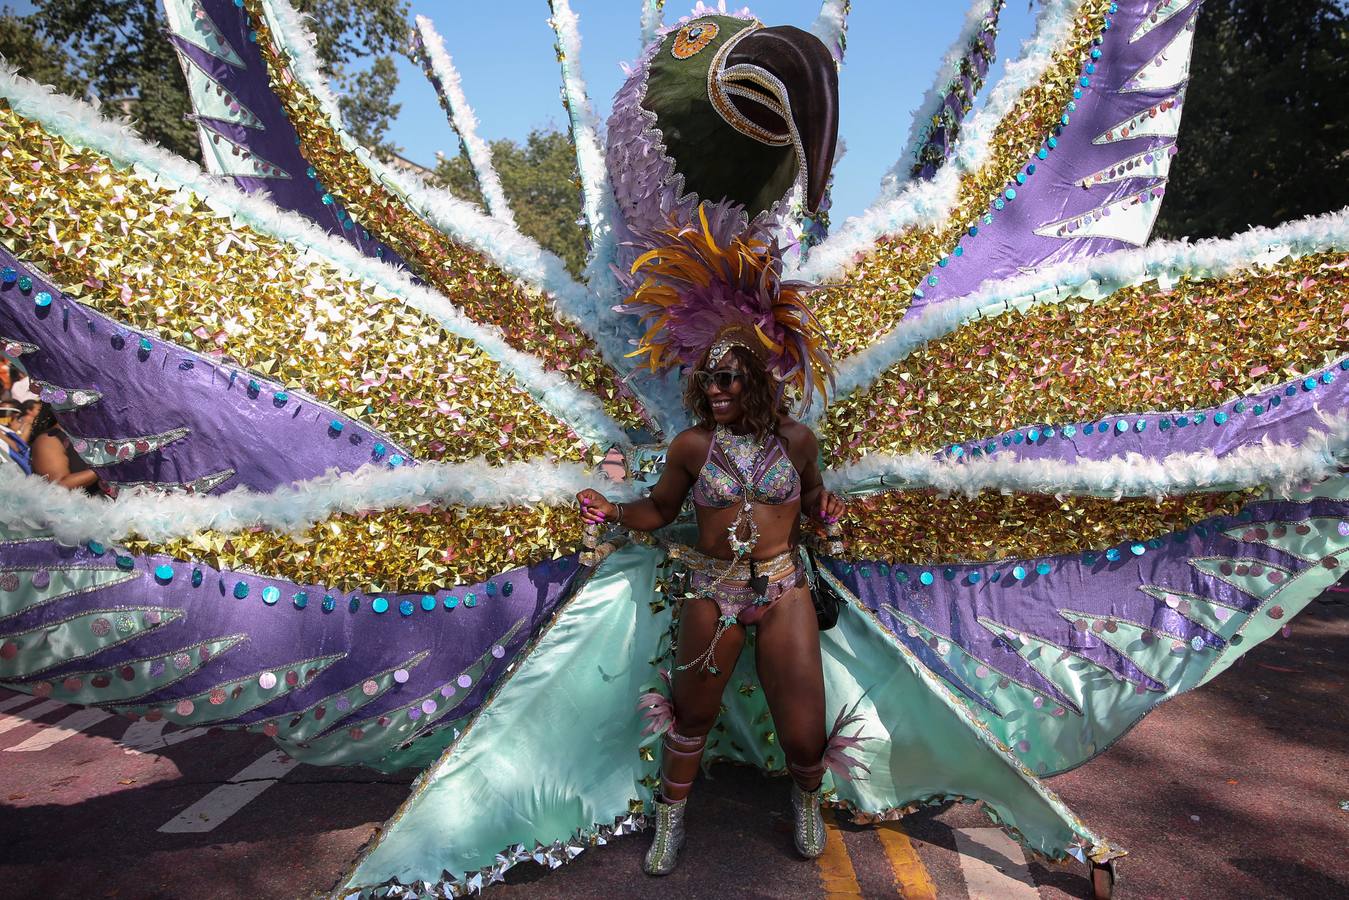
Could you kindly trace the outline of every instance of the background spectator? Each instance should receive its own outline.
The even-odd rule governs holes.
[[[83,490],[92,495],[104,494],[115,497],[115,489],[101,480],[96,472],[90,468],[74,449],[68,436],[57,421],[50,405],[44,403],[33,426],[32,453],[32,472],[64,487],[74,490]]]

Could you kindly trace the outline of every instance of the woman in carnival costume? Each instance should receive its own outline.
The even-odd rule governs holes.
[[[1199,0],[1045,0],[1036,38],[982,108],[965,119],[987,69],[1001,3],[976,3],[878,203],[825,238],[822,210],[833,165],[846,3],[827,0],[811,33],[701,6],[667,29],[647,3],[642,53],[616,97],[603,148],[577,68],[580,38],[567,0],[551,2],[593,250],[583,282],[517,231],[435,32],[419,21],[420,56],[470,148],[489,210],[449,202],[368,155],[343,128],[297,14],[284,0],[185,0],[166,4],[175,47],[189,70],[210,176],[69,99],[0,70],[0,175],[15,186],[0,228],[0,351],[25,361],[85,462],[126,491],[108,504],[1,466],[0,672],[7,687],[180,725],[251,729],[309,764],[426,768],[409,798],[344,876],[342,894],[384,898],[473,895],[524,860],[553,866],[657,819],[652,871],[673,866],[682,798],[703,754],[794,775],[802,852],[822,846],[814,787],[859,822],[880,822],[931,804],[973,800],[1032,853],[1091,863],[1098,894],[1108,894],[1119,847],[1081,822],[1043,782],[1103,754],[1152,708],[1217,676],[1342,576],[1349,554],[1349,482],[1335,468],[1349,446],[1349,345],[1343,329],[1349,214],[1206,242],[1147,244],[1175,149]],[[836,627],[817,635],[794,556],[800,511],[836,517],[841,496],[849,544],[820,553],[816,579],[844,597]],[[572,499],[581,491],[589,518],[645,530],[662,525],[690,490],[697,510],[692,553],[664,528],[652,544],[607,542],[587,556]],[[616,448],[629,464],[621,485],[591,468]],[[733,662],[738,673],[715,727],[705,732]],[[790,279],[782,247],[815,245]],[[672,600],[683,597],[679,645],[671,660]],[[648,733],[670,729],[659,774]],[[687,585],[667,591],[669,560],[685,566]],[[674,663],[673,703],[659,693],[660,669]],[[764,690],[740,653],[753,636]],[[869,775],[846,778],[849,746]],[[829,739],[824,709],[847,707]],[[799,395],[798,425],[777,404]],[[683,403],[674,369],[691,369]],[[664,468],[648,501],[646,474]]]
[[[825,700],[817,620],[798,547],[801,514],[807,510],[829,526],[837,522],[844,504],[824,488],[817,463],[819,445],[811,429],[788,417],[782,398],[783,383],[771,376],[764,343],[743,326],[725,327],[688,377],[684,400],[698,424],[680,433],[671,443],[661,478],[644,500],[614,504],[592,488],[578,494],[583,516],[590,525],[609,521],[636,531],[651,532],[674,523],[691,491],[698,524],[697,546],[682,555],[689,585],[681,610],[669,726],[664,736],[655,835],[643,867],[652,876],[673,872],[684,837],[684,811],[706,742],[750,627],[757,627],[756,666],[793,782],[791,797],[796,848],[804,858],[821,855],[826,838],[819,806],[820,783],[826,769]]]

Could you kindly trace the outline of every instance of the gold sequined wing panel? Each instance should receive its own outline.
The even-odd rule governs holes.
[[[1203,0],[1067,0],[1043,5],[1036,35],[959,137],[950,161],[929,180],[920,176],[816,247],[803,273],[830,286],[816,312],[840,344],[839,356],[854,354],[887,335],[902,322],[947,316],[979,289],[1057,263],[1087,259],[1146,243],[1164,194],[1184,102],[1195,21]]]
[[[820,427],[826,457],[840,462],[825,474],[826,485],[853,498],[844,521],[848,552],[829,563],[831,573],[887,631],[971,702],[981,720],[1035,772],[1065,771],[1104,750],[1158,703],[1210,680],[1343,575],[1349,549],[1349,482],[1338,473],[1349,446],[1349,343],[1343,311],[1349,298],[1349,216],[1341,214],[1200,245],[1161,245],[1047,273],[1044,285],[997,300],[941,332],[900,327],[898,339],[845,362],[843,375],[855,391],[830,409]]]
[[[1259,454],[1264,443],[1281,442],[1294,449],[1337,438],[1339,426],[1322,418],[1344,412],[1346,379],[1340,366],[1349,344],[1342,308],[1349,299],[1349,230],[1340,216],[1198,245],[1173,244],[1104,258],[1094,267],[1067,265],[1024,292],[1011,292],[942,329],[913,325],[840,367],[840,385],[850,392],[828,409],[818,427],[835,486],[856,493],[886,492],[861,504],[875,513],[857,513],[861,553],[903,554],[909,561],[991,559],[1102,548],[1132,535],[1155,535],[1211,512],[1225,490],[1276,483],[1295,459]]]
[[[413,460],[458,461],[481,457],[493,464],[541,456],[592,461],[625,435],[597,401],[470,320],[436,294],[287,214],[211,179],[99,119],[86,107],[12,76],[1,84],[0,128],[5,148],[0,164],[8,190],[0,202],[0,239],[8,250],[8,301],[0,311],[0,332],[42,383],[86,459],[116,480],[199,490],[243,485],[263,491],[300,479],[371,463],[392,467]]]
[[[401,266],[452,303],[465,318],[497,332],[508,347],[537,358],[546,370],[598,397],[606,414],[626,429],[652,429],[642,405],[613,366],[630,349],[617,334],[595,339],[601,329],[592,326],[609,309],[567,273],[561,261],[506,222],[421,183],[417,178],[377,160],[343,129],[337,104],[319,70],[310,38],[295,10],[279,0],[163,0],[173,28],[170,38],[187,75],[207,161],[246,191],[266,190],[281,205],[305,216],[372,257]]]

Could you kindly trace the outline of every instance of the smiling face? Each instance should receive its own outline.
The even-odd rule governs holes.
[[[704,379],[707,383],[703,388],[711,408],[713,420],[719,425],[732,426],[743,418],[744,410],[742,399],[745,388],[744,372],[741,361],[734,352],[726,352],[721,359],[710,365],[710,378]]]

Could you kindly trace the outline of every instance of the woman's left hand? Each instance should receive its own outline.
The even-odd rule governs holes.
[[[845,503],[830,491],[825,490],[821,493],[815,517],[828,524],[832,524],[838,521],[845,511]]]

